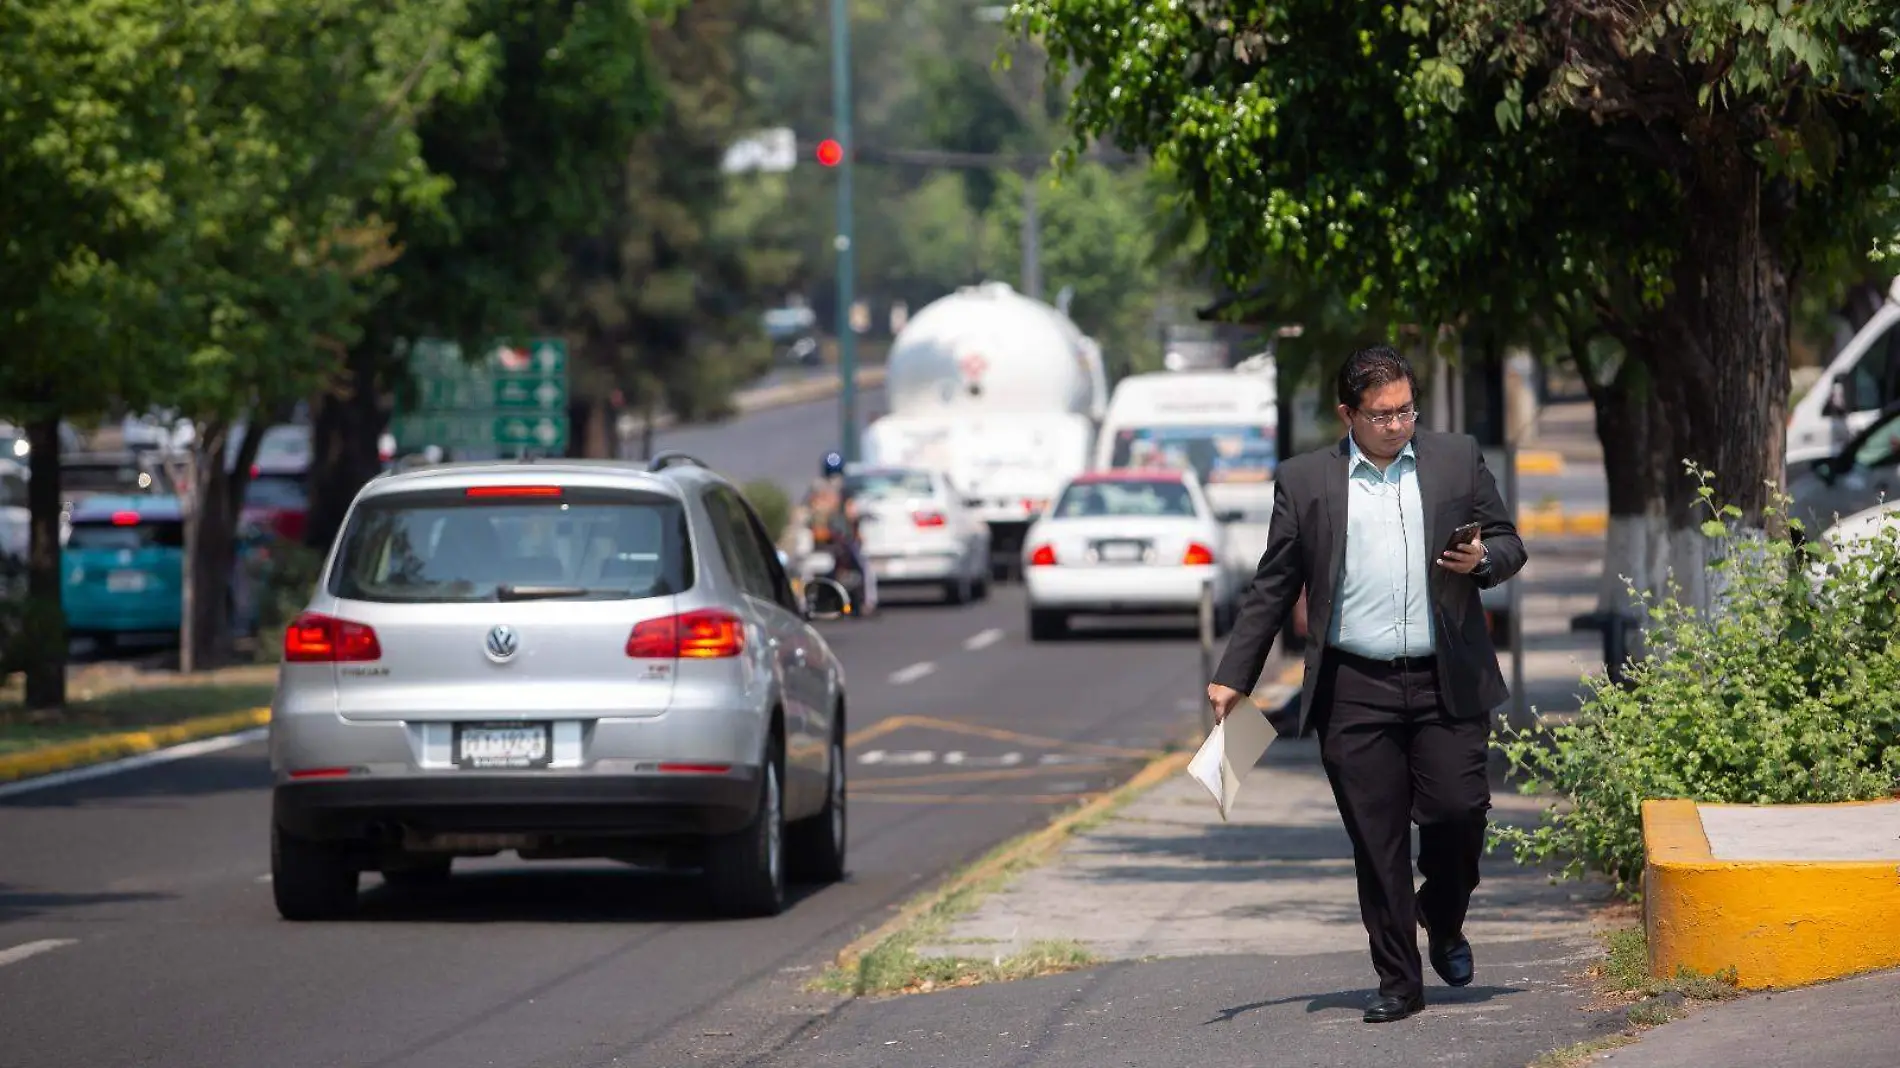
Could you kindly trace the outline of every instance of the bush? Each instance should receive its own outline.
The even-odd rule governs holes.
[[[258,592],[257,660],[268,663],[279,661],[282,655],[283,633],[288,624],[307,604],[317,582],[323,563],[323,554],[296,541],[277,537],[264,546],[250,559],[254,587]]]
[[[769,480],[753,480],[743,485],[741,492],[756,512],[767,531],[775,541],[780,538],[790,522],[792,503],[788,494],[776,483]]]
[[[1574,723],[1505,731],[1505,754],[1532,791],[1555,790],[1568,804],[1550,808],[1537,828],[1497,828],[1521,863],[1559,862],[1565,878],[1600,872],[1615,879],[1619,892],[1636,897],[1644,858],[1639,807],[1646,798],[1773,804],[1866,800],[1886,796],[1900,779],[1900,595],[1900,516],[1861,542],[1838,551],[1814,540],[1802,545],[1738,527],[1739,509],[1717,506],[1704,473],[1701,499],[1713,517],[1702,525],[1715,550],[1710,583],[1715,609],[1702,612],[1671,597],[1648,605],[1647,654],[1629,670],[1627,690],[1597,674],[1589,679],[1582,710]],[[1786,517],[1786,499],[1771,508],[1770,527]]]

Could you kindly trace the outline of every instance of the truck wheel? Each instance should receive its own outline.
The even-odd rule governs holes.
[[[711,842],[705,872],[709,895],[718,913],[735,918],[768,917],[782,912],[785,902],[785,875],[784,822],[779,750],[776,740],[769,747],[761,769],[759,802],[755,817],[746,828]]]
[[[359,872],[346,847],[339,844],[305,840],[288,833],[274,823],[271,842],[272,888],[276,906],[283,919],[297,921],[332,919],[348,915],[356,907]]]

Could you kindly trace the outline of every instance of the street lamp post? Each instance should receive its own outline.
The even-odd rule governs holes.
[[[846,0],[830,0],[832,56],[834,135],[842,151],[837,166],[837,216],[834,246],[837,252],[837,305],[836,314],[840,384],[840,453],[847,462],[858,460],[857,405],[857,366],[855,338],[851,315],[855,297],[855,251],[853,245],[853,138],[851,126],[851,95],[849,25]]]

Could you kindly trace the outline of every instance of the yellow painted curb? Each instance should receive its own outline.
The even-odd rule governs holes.
[[[1516,454],[1516,469],[1520,475],[1551,476],[1563,474],[1566,468],[1566,461],[1561,453],[1545,450],[1526,450]]]
[[[1521,536],[1601,536],[1607,532],[1608,514],[1600,510],[1571,513],[1559,507],[1521,509],[1515,523]]]
[[[839,951],[835,963],[841,970],[852,970],[866,953],[921,918],[951,896],[995,876],[1021,860],[1040,855],[1061,842],[1074,827],[1106,811],[1132,795],[1148,789],[1187,767],[1194,753],[1184,750],[1157,756],[1120,787],[1098,795],[1040,829],[1025,834],[994,851],[983,860],[906,904],[888,921],[856,939]]]
[[[1641,805],[1645,845],[1644,910],[1651,974],[1659,978],[1673,977],[1681,967],[1708,975],[1734,968],[1737,984],[1745,989],[1784,988],[1900,966],[1900,866],[1890,861],[1755,861],[1714,859],[1695,801],[1649,800]]]
[[[0,782],[10,782],[140,754],[201,739],[240,731],[270,723],[269,708],[256,708],[245,711],[200,717],[164,726],[101,735],[0,756]]]

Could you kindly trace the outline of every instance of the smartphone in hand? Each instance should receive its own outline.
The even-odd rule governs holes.
[[[1473,522],[1462,525],[1454,530],[1450,536],[1443,551],[1448,553],[1458,546],[1477,541],[1482,527],[1479,523]]]

